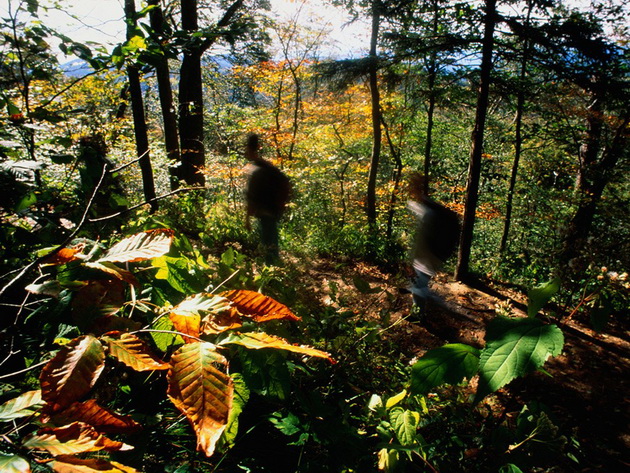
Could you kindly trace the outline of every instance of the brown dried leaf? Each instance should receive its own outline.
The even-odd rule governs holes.
[[[54,456],[61,455],[70,455],[78,453],[103,450],[110,451],[125,451],[134,448],[121,442],[113,441],[100,434],[92,426],[78,422],[71,423],[73,424],[58,428],[45,428],[29,436],[23,443],[24,447],[36,450],[45,450]]]
[[[102,338],[108,345],[110,354],[126,365],[137,371],[164,370],[169,369],[170,365],[162,361],[152,354],[148,345],[142,340],[133,334],[123,333],[111,333]]]
[[[174,353],[171,359],[171,367],[167,377],[169,384],[167,394],[176,407],[187,417],[197,436],[197,450],[204,452],[208,456],[212,456],[216,443],[227,425],[229,413],[231,409],[234,392],[233,382],[230,376],[226,374],[227,366],[227,360],[215,351],[215,345],[204,342],[194,342],[183,346]]]
[[[220,293],[220,295],[230,300],[242,315],[250,317],[257,322],[263,322],[276,319],[295,320],[301,320],[288,307],[267,296],[254,291],[244,290],[233,290]]]
[[[173,323],[177,331],[198,338],[200,333],[218,333],[219,331],[228,329],[221,324],[226,323],[229,328],[240,323],[240,319],[237,314],[233,314],[230,301],[220,296],[204,293],[200,293],[187,298],[171,310],[170,315],[170,319]],[[195,340],[191,338],[186,338],[187,343]]]
[[[62,347],[54,358],[44,366],[40,375],[42,398],[47,402],[49,410],[57,411],[69,405],[83,396],[93,387],[104,367],[105,354],[101,342],[89,334],[77,338]]]
[[[140,473],[136,469],[111,461],[94,458],[82,459],[72,456],[63,455],[56,457],[52,464],[53,471],[57,473]]]
[[[94,398],[81,403],[74,403],[66,409],[52,416],[49,421],[57,425],[62,425],[74,422],[79,422],[87,424],[95,428],[98,432],[114,434],[123,433],[134,433],[141,429],[141,425],[135,421],[129,415],[120,415],[98,405]]]
[[[58,265],[65,264],[79,259],[81,258],[76,255],[81,252],[84,246],[83,245],[72,248],[63,248],[53,254],[48,256],[42,261],[41,265]]]

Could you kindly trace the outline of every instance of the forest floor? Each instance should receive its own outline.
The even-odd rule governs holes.
[[[563,354],[547,361],[544,368],[551,376],[538,372],[514,381],[496,395],[500,402],[511,403],[516,411],[529,402],[538,401],[548,406],[561,433],[571,435],[580,442],[580,464],[573,469],[552,471],[601,472],[630,471],[630,401],[628,397],[630,381],[630,335],[621,323],[613,324],[603,333],[597,333],[574,317],[560,324],[565,336]],[[335,305],[341,301],[349,310],[355,310],[364,317],[379,317],[385,310],[390,314],[392,323],[384,335],[391,337],[410,360],[446,343],[465,343],[479,347],[483,345],[486,323],[494,317],[497,304],[509,302],[513,314],[526,316],[526,295],[513,289],[480,285],[474,287],[453,281],[448,274],[438,274],[431,283],[432,289],[443,301],[428,306],[426,319],[422,322],[410,322],[411,296],[400,290],[407,284],[401,276],[386,273],[373,266],[362,263],[339,266],[325,260],[311,262],[308,277],[311,281],[311,290],[317,293],[322,303]],[[357,290],[352,281],[356,276],[369,283],[375,292],[366,294]],[[332,282],[338,293],[331,296],[328,290]]]

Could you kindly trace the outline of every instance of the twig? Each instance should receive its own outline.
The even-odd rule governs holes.
[[[27,372],[36,368],[43,365],[47,364],[50,360],[46,360],[34,365],[31,365],[30,367],[11,373],[3,375],[0,376],[0,379],[2,379],[21,374]]]
[[[98,222],[107,220],[112,219],[118,217],[145,205],[158,201],[162,199],[181,192],[197,190],[203,189],[205,188],[198,186],[190,187],[177,189],[166,194],[161,195],[130,207],[123,210],[114,214],[109,215],[104,217],[94,218],[89,220],[90,223]]]
[[[107,173],[107,167],[104,165],[100,179],[95,187],[92,195],[89,200],[80,222],[69,236],[64,239],[64,241],[48,254],[39,257],[25,267],[8,283],[0,290],[0,298],[6,291],[6,290],[18,281],[29,271],[40,263],[45,259],[55,254],[65,247],[78,233],[85,222],[88,214],[94,201],[98,191],[102,184],[104,178]]]
[[[128,167],[144,158],[149,152],[149,149],[135,159],[127,163],[121,165],[117,168],[113,169],[108,172],[112,173],[115,173],[120,171]]]

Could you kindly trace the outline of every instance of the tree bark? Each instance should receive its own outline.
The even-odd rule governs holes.
[[[380,97],[377,74],[378,70],[377,46],[380,22],[380,7],[379,0],[372,0],[372,22],[369,57],[370,57],[369,84],[371,100],[373,136],[372,150],[370,164],[367,191],[367,218],[370,228],[374,229],[376,222],[376,184],[381,151],[382,132],[381,127],[381,118]]]
[[[170,79],[170,71],[167,57],[163,56],[155,67],[159,98],[164,130],[164,139],[167,157],[171,165],[169,171],[171,178],[171,189],[173,190],[177,188],[179,184],[179,179],[177,171],[178,167],[173,165],[180,163],[180,153],[178,127],[177,115],[174,103],[173,94]],[[152,28],[157,35],[156,42],[161,42],[164,38],[164,22],[163,13],[160,4],[160,0],[148,0],[148,5],[154,5],[157,7],[150,11],[150,23]]]
[[[149,145],[147,127],[144,112],[144,107],[138,67],[131,63],[127,68],[127,72],[129,84],[129,90],[131,101],[137,154],[139,158],[139,164],[141,171],[145,201],[150,202],[151,212],[158,210],[158,203],[156,197],[154,180],[149,152]],[[133,32],[133,28],[132,23],[135,22],[135,7],[134,0],[125,0],[125,15],[129,25],[127,29],[127,37],[129,40]]]
[[[496,0],[486,0],[486,10],[482,51],[482,59],[480,73],[480,81],[477,104],[475,124],[472,135],[472,144],[469,165],[466,198],[455,277],[456,280],[462,281],[469,278],[469,265],[473,236],[481,170],[485,125],[487,115],[494,40],[494,32],[496,21]]]

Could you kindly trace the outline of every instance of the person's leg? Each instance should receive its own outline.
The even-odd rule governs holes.
[[[270,216],[264,216],[259,218],[261,242],[265,253],[265,263],[269,265],[276,263],[279,258],[279,242],[278,219]]]
[[[430,291],[428,286],[431,276],[415,269],[415,276],[412,280],[410,291],[412,294],[414,309],[418,314],[421,317],[425,316],[427,301],[430,295]]]

